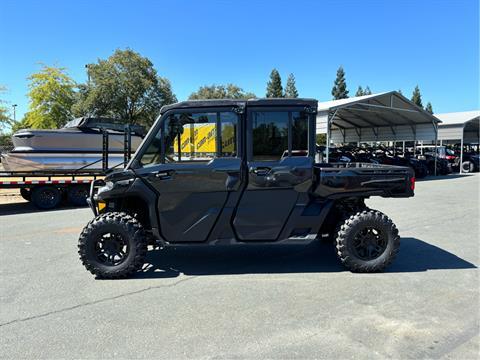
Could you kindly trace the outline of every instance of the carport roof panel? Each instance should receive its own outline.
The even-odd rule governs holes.
[[[474,111],[458,112],[445,113],[437,114],[433,114],[442,121],[442,126],[447,125],[455,125],[459,124],[462,125],[468,122],[476,119],[480,119],[480,110],[472,110]]]
[[[336,114],[332,120],[332,124],[342,128],[367,128],[387,126],[389,127],[394,126],[438,123],[440,120],[412,102],[396,91],[387,92],[344,99],[321,102],[318,105],[318,112],[332,112]]]

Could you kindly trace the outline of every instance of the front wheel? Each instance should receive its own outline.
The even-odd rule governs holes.
[[[78,253],[83,264],[88,271],[100,278],[123,278],[131,275],[142,268],[144,264],[147,251],[147,238],[142,225],[133,217],[125,213],[113,212],[99,215],[87,224],[80,236],[78,246]]]
[[[400,243],[400,239],[397,229],[392,220],[379,211],[367,209],[356,213],[344,221],[340,226],[337,234],[336,243],[337,254],[342,263],[350,270],[354,272],[376,272],[383,271],[394,259],[399,249]]]

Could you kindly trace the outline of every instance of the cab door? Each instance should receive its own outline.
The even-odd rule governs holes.
[[[247,125],[246,134],[248,183],[239,201],[233,220],[233,226],[239,241],[273,241],[277,240],[284,225],[287,221],[301,194],[305,195],[310,186],[312,178],[313,156],[313,115],[305,112],[303,107],[281,108],[249,107],[247,113]]]
[[[221,108],[168,112],[162,117],[157,134],[149,138],[150,144],[141,158],[140,168],[135,171],[158,193],[158,212],[161,234],[168,242],[201,242],[207,239],[230,193],[240,191],[240,179],[241,159],[238,155],[238,136],[239,115],[230,109]]]

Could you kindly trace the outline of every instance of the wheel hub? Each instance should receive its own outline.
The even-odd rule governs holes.
[[[387,244],[387,239],[384,233],[378,229],[373,227],[365,227],[356,234],[353,245],[353,249],[356,256],[363,260],[372,260],[377,258],[385,251]]]
[[[129,250],[127,242],[122,235],[118,234],[109,233],[107,234],[103,234],[98,240],[95,245],[95,249],[98,260],[107,265],[111,266],[115,266],[120,264],[126,259]]]

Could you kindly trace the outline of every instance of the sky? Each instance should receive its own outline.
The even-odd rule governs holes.
[[[202,1],[172,0],[78,0],[74,1],[40,0],[0,0],[0,84],[8,89],[0,97],[11,105],[17,104],[17,120],[28,110],[28,76],[41,68],[40,63],[64,67],[77,83],[86,82],[85,64],[109,57],[117,49],[131,48],[151,60],[160,75],[169,79],[179,100],[184,100],[202,85],[234,83],[262,98],[272,68],[278,68],[284,82],[290,72],[294,74],[300,96],[326,101],[331,99],[331,90],[337,69],[341,64],[345,69],[348,88],[352,97],[358,86],[369,86],[374,93],[400,89],[409,98],[416,84],[420,87],[424,104],[430,101],[436,113],[479,109],[479,0],[391,0],[320,0],[262,0],[252,1],[206,0]]]

